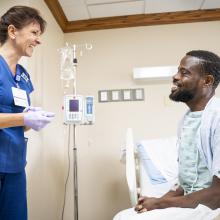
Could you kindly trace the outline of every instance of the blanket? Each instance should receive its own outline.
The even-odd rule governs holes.
[[[177,208],[175,207],[163,209],[158,209],[138,214],[134,211],[134,208],[124,210],[118,213],[113,219],[114,220],[165,220],[169,219],[176,220],[184,220],[188,219],[199,220],[214,220],[220,213],[220,208],[215,210],[210,209],[206,206],[199,204],[195,209],[189,208]]]

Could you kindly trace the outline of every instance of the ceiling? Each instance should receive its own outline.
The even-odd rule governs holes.
[[[118,28],[140,26],[164,24],[183,23],[190,22],[209,21],[220,20],[220,0],[44,0],[48,6],[64,33],[81,31],[96,30],[114,28]]]

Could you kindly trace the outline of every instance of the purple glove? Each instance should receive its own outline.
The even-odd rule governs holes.
[[[53,112],[48,112],[40,110],[32,111],[33,110],[28,110],[24,115],[24,125],[25,125],[35,130],[36,131],[38,131],[45,127],[47,124],[51,122],[55,115]]]

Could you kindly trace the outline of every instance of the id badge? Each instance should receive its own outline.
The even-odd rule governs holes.
[[[26,91],[18,88],[12,87],[12,91],[14,102],[14,103],[16,106],[27,107],[29,106],[28,101],[27,95]]]

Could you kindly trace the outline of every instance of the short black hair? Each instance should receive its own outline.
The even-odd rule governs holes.
[[[205,73],[203,74],[209,74],[213,76],[214,78],[213,88],[216,88],[218,85],[220,81],[220,57],[216,54],[212,52],[204,50],[193,50],[188,52],[187,51],[186,55],[195,57],[200,59],[203,72]]]
[[[33,22],[37,22],[40,26],[41,32],[43,33],[45,29],[46,23],[46,22],[41,16],[39,12],[39,11],[34,8],[26,6],[15,6],[11,8],[5,13],[5,14],[1,16],[0,23],[0,44],[4,44],[8,37],[8,26],[10,25],[14,25],[17,29],[21,29],[25,26]]]

